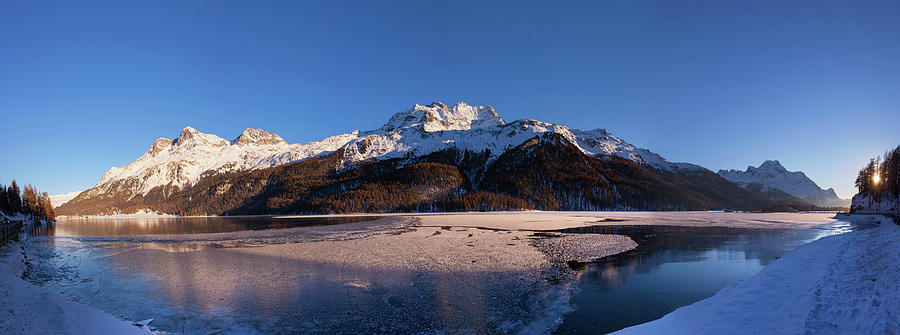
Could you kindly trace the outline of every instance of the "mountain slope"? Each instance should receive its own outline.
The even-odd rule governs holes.
[[[231,142],[215,135],[202,133],[190,127],[185,127],[176,139],[163,138],[157,139],[145,153],[135,161],[122,167],[114,167],[105,173],[98,184],[77,198],[103,197],[112,195],[129,197],[140,194],[145,194],[155,187],[164,186],[183,187],[194,183],[207,173],[256,169],[274,166],[310,157],[328,151],[334,151],[352,138],[352,134],[339,135],[303,145],[287,143],[277,135],[257,129],[249,128]]]
[[[75,191],[73,192],[51,195],[50,196],[51,206],[57,207],[66,202],[72,199],[83,191]]]
[[[62,215],[131,213],[142,209],[181,214],[244,214],[527,209],[568,210],[603,209],[677,210],[736,209],[802,209],[810,206],[796,201],[777,202],[742,188],[695,164],[673,163],[646,149],[636,147],[602,129],[584,131],[534,120],[505,121],[491,106],[450,105],[436,102],[426,106],[418,105],[392,116],[384,126],[373,130],[339,135],[306,144],[288,144],[278,135],[250,128],[231,141],[187,127],[176,139],[159,138],[141,158],[123,167],[110,169],[97,185],[56,209]]]
[[[145,208],[161,212],[185,215],[233,214],[323,213],[539,209],[544,210],[703,210],[729,208],[768,210],[806,209],[809,205],[794,207],[778,204],[726,181],[710,171],[693,171],[694,175],[658,169],[614,155],[591,156],[586,154],[560,134],[549,132],[536,136],[492,159],[488,149],[479,152],[450,148],[419,156],[365,161],[347,169],[340,166],[345,153],[341,149],[335,152],[270,168],[245,171],[230,171],[207,175],[194,184],[183,188],[159,187],[132,198],[88,199],[63,205],[56,211],[70,215],[116,212],[132,212]]]
[[[771,197],[776,199],[785,197],[781,192],[794,197],[802,199],[814,205],[822,207],[849,207],[849,201],[838,197],[832,188],[824,190],[800,171],[791,172],[786,170],[778,160],[769,160],[764,162],[758,167],[749,166],[746,171],[732,170],[719,170],[718,174],[724,178],[745,188],[750,188],[763,193],[769,193]]]
[[[771,209],[775,206],[765,199],[726,181],[708,170],[667,166],[666,170],[613,155],[588,156],[560,134],[548,133],[529,140],[517,147],[502,154],[487,170],[480,186],[483,190],[523,198],[537,208],[547,210],[703,210],[733,208]]]
[[[643,164],[649,164],[661,169],[703,169],[695,165],[670,163],[662,157],[645,149],[637,148],[601,129],[587,131],[571,130],[567,127],[533,120],[521,120],[508,123],[490,106],[471,106],[462,102],[452,106],[435,102],[426,106],[420,105],[396,114],[381,128],[364,132],[356,131],[305,144],[288,144],[280,136],[260,130],[248,128],[238,137],[231,141],[186,126],[175,139],[163,138],[157,139],[144,154],[135,161],[122,167],[114,167],[105,173],[98,184],[75,198],[75,202],[109,201],[114,198],[145,197],[152,189],[161,188],[169,192],[195,184],[204,176],[228,172],[257,170],[302,160],[319,155],[340,151],[336,165],[341,168],[348,168],[368,160],[419,156],[446,149],[455,148],[477,152],[488,152],[492,158],[536,135],[549,132],[560,134],[587,155],[615,155]]]

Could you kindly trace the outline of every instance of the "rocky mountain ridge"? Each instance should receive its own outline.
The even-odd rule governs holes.
[[[135,162],[109,169],[98,184],[59,207],[59,213],[73,215],[126,213],[147,209],[165,213],[190,214],[226,214],[311,213],[361,211],[542,209],[553,210],[615,209],[620,210],[797,209],[811,206],[790,196],[774,201],[751,191],[745,190],[702,167],[687,163],[671,163],[659,154],[634,146],[603,129],[581,130],[530,119],[507,122],[490,106],[471,106],[462,102],[452,106],[435,102],[396,113],[382,127],[367,131],[355,131],[304,144],[289,144],[276,134],[249,128],[232,141],[187,127],[174,139],[160,138]]]
[[[735,170],[719,170],[717,173],[724,178],[745,188],[754,187],[760,188],[764,192],[770,189],[782,191],[790,195],[807,201],[814,205],[822,207],[849,207],[849,200],[839,198],[832,187],[826,190],[821,188],[801,171],[789,171],[777,160],[767,160],[758,167],[748,166],[745,171]]]
[[[675,164],[648,150],[635,147],[601,129],[583,131],[535,120],[519,120],[507,124],[491,106],[471,106],[463,102],[451,106],[438,102],[427,105],[415,105],[411,109],[397,113],[381,128],[363,132],[355,131],[304,144],[289,144],[278,135],[258,129],[248,128],[232,141],[186,126],[175,139],[163,138],[157,139],[142,157],[122,167],[113,167],[103,175],[99,183],[78,197],[83,198],[101,197],[112,194],[129,197],[146,194],[155,187],[185,187],[197,182],[202,176],[209,174],[267,168],[341,150],[343,158],[337,163],[342,169],[370,159],[386,159],[414,155],[422,155],[448,148],[456,148],[474,151],[488,151],[494,157],[536,135],[547,132],[559,133],[588,155],[614,155],[667,170],[701,168],[690,164]]]

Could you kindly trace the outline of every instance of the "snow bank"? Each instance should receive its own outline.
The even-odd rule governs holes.
[[[730,285],[712,297],[678,309],[658,320],[621,330],[615,334],[895,334],[900,332],[900,226],[893,224],[882,224],[876,228],[822,238],[801,247],[769,265],[749,279]]]
[[[5,218],[9,220],[16,221],[24,221],[25,217],[24,215],[20,213],[16,213],[15,215],[8,215],[1,211],[0,212],[0,217]]]
[[[36,286],[20,278],[25,268],[24,260],[18,243],[10,243],[0,249],[0,310],[0,334],[27,334],[31,335],[46,334],[148,334],[148,332],[127,322],[88,306],[69,300],[62,296],[45,288]]]
[[[852,200],[851,209],[852,213],[862,213],[887,214],[900,215],[900,198],[891,197],[887,195],[877,199],[870,195],[861,193],[855,195]]]

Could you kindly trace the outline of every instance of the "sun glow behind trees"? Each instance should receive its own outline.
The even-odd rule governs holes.
[[[873,158],[859,173],[855,183],[860,193],[874,196],[876,200],[884,196],[891,196],[895,198],[900,196],[900,145],[879,157]]]

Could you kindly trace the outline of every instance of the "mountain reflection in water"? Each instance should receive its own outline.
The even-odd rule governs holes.
[[[556,288],[546,283],[520,280],[527,275],[514,270],[454,271],[363,267],[346,264],[303,261],[278,255],[263,255],[251,252],[246,243],[235,247],[209,247],[221,242],[220,237],[242,241],[268,241],[274,237],[258,234],[297,235],[288,240],[304,240],[303,236],[345,230],[372,230],[366,222],[322,227],[323,222],[315,222],[315,227],[259,231],[227,232],[237,227],[252,226],[257,229],[269,229],[287,219],[242,217],[238,218],[184,218],[172,220],[99,220],[88,222],[67,222],[37,230],[25,245],[32,264],[26,278],[78,301],[133,320],[153,318],[153,326],[169,331],[199,334],[214,332],[245,334],[342,333],[414,333],[441,330],[449,332],[494,333],[521,329],[542,310],[543,292]],[[309,220],[284,221],[291,227],[310,224]],[[212,240],[204,235],[210,231],[226,231]],[[131,236],[146,233],[167,234],[179,230],[177,235]],[[356,222],[374,217],[349,217],[344,222]],[[183,222],[197,227],[174,227]]]
[[[102,218],[75,219],[61,220],[60,224],[38,227],[32,234],[38,236],[128,236],[218,233],[254,230],[280,229],[324,225],[334,225],[376,220],[380,216],[340,216],[304,217],[283,217],[261,216],[231,217],[175,217],[110,219]]]

